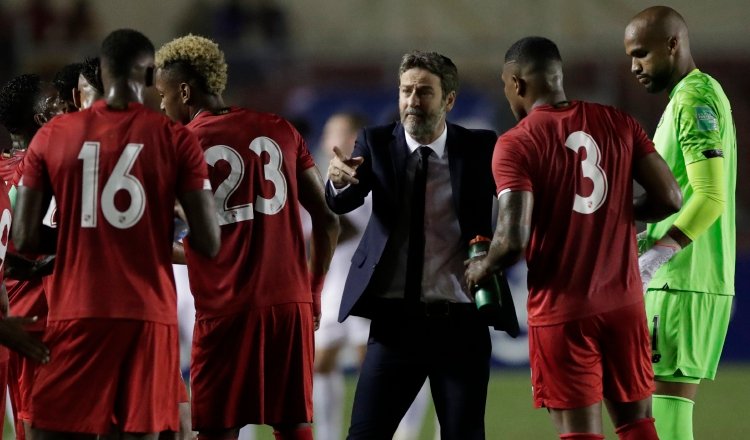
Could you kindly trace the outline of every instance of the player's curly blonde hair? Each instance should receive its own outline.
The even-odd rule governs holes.
[[[189,35],[177,38],[163,45],[156,53],[155,57],[156,67],[169,69],[172,65],[180,64],[192,71],[202,81],[206,91],[212,94],[220,95],[226,87],[227,81],[227,66],[224,55],[216,43],[204,37],[189,34]]]

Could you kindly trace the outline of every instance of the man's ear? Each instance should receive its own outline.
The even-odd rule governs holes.
[[[675,36],[670,36],[667,43],[668,45],[668,50],[670,55],[674,55],[679,45],[679,41],[677,37]]]
[[[456,97],[457,95],[456,91],[452,91],[447,95],[446,100],[446,110],[447,112],[451,111],[451,110],[455,104]]]
[[[42,113],[36,113],[33,118],[38,127],[40,127],[44,125],[48,121],[44,114]]]
[[[182,104],[186,104],[190,101],[192,92],[190,84],[183,82],[179,84],[180,97]]]
[[[514,89],[516,93],[519,97],[524,97],[525,93],[526,95],[526,90],[527,86],[526,81],[522,78],[516,75],[512,75],[512,80],[514,85]]]
[[[80,91],[76,88],[72,90],[72,96],[74,104],[79,110],[82,109],[82,100]]]
[[[150,66],[146,68],[145,77],[145,83],[146,87],[150,87],[154,85],[154,78],[155,70],[154,66]]]

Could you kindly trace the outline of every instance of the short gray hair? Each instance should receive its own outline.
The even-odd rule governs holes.
[[[399,80],[403,73],[410,69],[417,68],[425,69],[439,77],[441,81],[441,87],[445,97],[451,92],[458,92],[459,83],[457,67],[449,58],[436,52],[430,52],[414,51],[403,55],[399,70]]]

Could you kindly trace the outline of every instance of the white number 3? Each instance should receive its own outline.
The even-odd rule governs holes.
[[[590,179],[593,184],[593,189],[590,195],[584,197],[576,192],[573,208],[574,211],[584,214],[591,214],[598,210],[603,204],[606,199],[608,190],[608,186],[606,174],[600,166],[601,152],[595,140],[588,134],[579,130],[569,135],[564,145],[578,154],[579,148],[584,148],[586,153],[586,158],[581,160],[581,167],[582,177]]]

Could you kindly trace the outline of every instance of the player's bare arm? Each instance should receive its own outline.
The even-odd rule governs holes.
[[[37,321],[37,317],[15,317],[11,316],[4,319],[0,320],[0,343],[13,350],[40,363],[48,363],[50,359],[50,353],[48,348],[38,339],[30,335],[23,327]]]
[[[333,149],[335,156],[331,159],[328,170],[328,178],[334,186],[336,188],[342,188],[347,185],[352,184],[358,184],[359,181],[356,177],[356,170],[363,162],[365,158],[359,157],[351,157],[345,154],[337,147],[333,147]]]
[[[43,211],[43,192],[23,186],[19,186],[12,230],[13,240],[16,248],[19,252],[26,253],[34,252],[39,248],[41,232]]]
[[[636,162],[634,168],[634,178],[644,189],[646,193],[634,199],[634,213],[636,220],[647,222],[655,222],[661,220],[678,211],[682,203],[682,196],[680,188],[667,164],[657,152],[647,155]]]
[[[524,255],[531,234],[531,218],[533,210],[533,194],[528,191],[508,191],[498,197],[499,211],[496,229],[488,253],[484,258],[469,260],[465,274],[465,282],[470,289],[481,282],[494,273],[507,267],[520,260]]]
[[[40,340],[32,336],[24,330],[23,326],[37,321],[37,317],[28,317],[30,318],[8,316],[8,295],[4,282],[0,286],[0,307],[3,317],[0,321],[0,343],[13,350],[38,362],[45,363],[49,362],[49,351]]]
[[[323,285],[323,281],[328,270],[336,245],[340,229],[338,217],[327,207],[322,178],[316,167],[311,167],[301,173],[299,177],[299,200],[302,205],[310,214],[312,223],[312,234],[309,266],[311,275],[311,286],[315,317],[315,326],[317,331],[320,320],[320,295]]]
[[[219,252],[220,246],[220,233],[213,195],[209,190],[198,190],[185,193],[179,196],[179,200],[184,210],[190,232],[188,238],[192,247],[197,251],[206,256],[212,258]]]
[[[54,268],[55,255],[51,255],[35,260],[29,259],[19,254],[8,252],[5,259],[4,266],[4,275],[19,280],[27,280],[45,276],[51,274]]]

